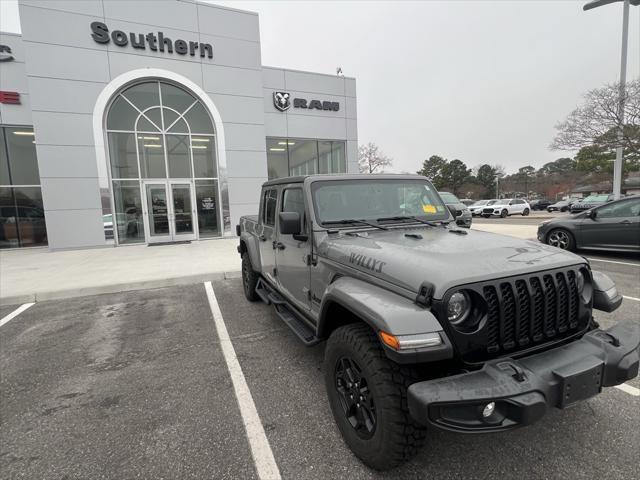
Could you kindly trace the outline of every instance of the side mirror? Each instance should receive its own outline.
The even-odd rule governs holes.
[[[447,207],[453,216],[456,218],[462,214],[462,211],[457,209],[452,205],[447,205]]]
[[[298,212],[280,212],[279,215],[279,230],[280,234],[291,235],[297,235],[301,233],[301,221],[300,216]]]
[[[587,215],[589,219],[595,220],[597,216],[597,211],[595,210],[590,210]]]

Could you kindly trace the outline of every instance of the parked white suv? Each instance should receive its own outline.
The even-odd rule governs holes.
[[[526,200],[522,199],[500,199],[493,204],[482,209],[482,216],[486,218],[493,216],[499,216],[504,218],[510,215],[519,214],[523,216],[529,215],[531,208]]]

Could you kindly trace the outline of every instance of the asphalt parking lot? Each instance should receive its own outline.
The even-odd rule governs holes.
[[[240,407],[203,283],[184,286],[36,303],[0,327],[0,413],[2,420],[0,478],[254,478],[258,476]],[[259,428],[283,478],[589,478],[637,478],[637,458],[640,445],[640,397],[616,388],[607,388],[601,395],[564,411],[553,411],[534,426],[502,434],[466,436],[432,430],[425,447],[412,462],[383,475],[364,467],[343,443],[327,404],[321,372],[324,346],[304,347],[267,305],[246,302],[239,278],[212,282],[218,306],[259,418]],[[640,323],[640,263],[637,259],[601,254],[592,266],[610,275],[626,297],[620,309],[611,314],[596,314],[603,327],[628,318]],[[19,306],[0,307],[0,318],[4,318]],[[640,380],[634,379],[628,385],[640,389]]]

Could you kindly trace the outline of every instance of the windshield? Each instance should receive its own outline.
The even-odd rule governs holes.
[[[592,195],[588,196],[581,201],[583,202],[606,202],[608,197],[608,195],[604,194],[606,195]]]
[[[487,200],[479,200],[472,204],[472,206],[482,206],[487,205],[489,201]]]
[[[448,192],[439,192],[439,194],[443,201],[447,204],[461,203],[459,199],[453,194]]]
[[[380,218],[399,216],[415,216],[430,220],[443,220],[448,219],[449,213],[432,185],[427,180],[393,179],[347,180],[319,181],[312,184],[313,201],[317,219],[320,223],[331,222],[348,219],[361,219],[375,221]]]

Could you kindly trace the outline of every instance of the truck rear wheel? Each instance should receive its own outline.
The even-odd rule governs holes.
[[[427,431],[410,417],[407,404],[407,387],[417,380],[411,370],[394,363],[386,357],[375,333],[366,324],[351,324],[336,329],[329,338],[325,352],[324,371],[327,393],[334,418],[347,445],[366,465],[377,470],[387,470],[395,467],[413,457],[424,442]]]
[[[242,277],[244,294],[247,299],[252,302],[257,301],[259,298],[255,290],[259,277],[259,276],[253,269],[250,257],[248,252],[244,252],[242,255]]]

